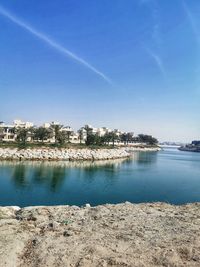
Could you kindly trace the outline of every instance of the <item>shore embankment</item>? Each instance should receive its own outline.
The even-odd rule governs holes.
[[[159,148],[142,148],[138,149],[134,148],[112,148],[108,149],[104,148],[100,149],[91,149],[87,148],[79,149],[51,148],[44,148],[29,148],[25,149],[11,148],[0,148],[0,160],[62,160],[66,161],[85,160],[109,160],[114,159],[127,158],[131,156],[131,152],[136,151],[157,151]]]
[[[32,267],[55,266],[59,267],[68,266],[94,267],[101,266],[124,266],[129,267],[140,266],[144,267],[149,266],[171,266],[175,267],[186,266],[200,266],[200,203],[177,206],[162,203],[132,204],[127,202],[121,204],[113,205],[109,204],[93,207],[88,204],[84,207],[70,206],[54,206],[28,207],[20,209],[19,207],[0,207],[0,265],[6,267]]]

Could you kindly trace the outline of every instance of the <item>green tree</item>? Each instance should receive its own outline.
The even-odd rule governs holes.
[[[103,137],[104,141],[104,144],[110,145],[109,144],[112,140],[112,135],[110,133],[106,133]]]
[[[133,141],[133,135],[135,135],[131,132],[129,132],[126,134],[126,138],[127,144],[128,144]]]
[[[4,136],[4,128],[2,127],[0,127],[0,142],[1,142]]]
[[[66,132],[66,138],[68,143],[70,143],[70,137],[72,133],[72,131],[68,130]]]
[[[125,145],[127,142],[127,137],[126,133],[122,133],[124,134],[120,135],[120,141],[124,143]]]
[[[86,134],[86,145],[89,145],[94,144],[95,140],[95,137],[93,133],[92,135],[92,128],[89,127],[89,125],[85,125],[84,130],[85,128]]]
[[[82,128],[78,130],[79,139],[80,143],[81,144],[83,140],[83,134],[84,136],[83,129]]]
[[[34,139],[42,141],[42,143],[45,142],[43,141],[53,137],[53,132],[51,128],[39,127],[40,128],[36,128],[34,132]]]
[[[68,141],[68,134],[64,131],[59,131],[57,135],[57,140],[56,138],[57,141],[56,142],[61,145],[64,145],[66,141],[67,139]]]
[[[116,140],[117,141],[119,139],[117,135],[113,130],[112,132],[108,133],[110,134],[110,138],[112,143],[113,148]]]
[[[52,134],[53,134],[55,138],[55,142],[58,143],[60,143],[61,139],[63,140],[64,135],[62,133],[61,135],[61,130],[63,127],[63,125],[56,124],[55,126],[55,124],[51,124],[50,129],[52,130]]]
[[[145,143],[151,145],[156,145],[158,142],[158,140],[150,135],[140,134],[138,136],[140,142]]]
[[[94,134],[88,134],[87,137],[86,142],[85,142],[87,146],[92,145],[94,145],[96,141],[96,138]]]
[[[32,137],[33,129],[34,128],[15,128],[14,131],[17,136],[16,140],[23,145],[26,145],[28,138],[28,137]]]

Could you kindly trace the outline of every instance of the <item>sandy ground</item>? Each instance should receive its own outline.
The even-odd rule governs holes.
[[[62,266],[91,267],[120,266],[131,267],[136,266],[140,267],[145,266],[186,266],[190,267],[195,266],[200,266],[200,204],[190,204],[183,206],[174,206],[162,203],[148,204],[140,204],[136,205],[128,203],[114,205],[105,205],[94,207],[87,207],[81,208],[74,206],[34,207],[28,207],[23,209],[19,209],[11,207],[0,207],[0,266],[13,267]]]

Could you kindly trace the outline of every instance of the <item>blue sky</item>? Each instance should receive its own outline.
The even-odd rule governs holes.
[[[16,1],[6,0],[0,0],[0,90],[1,94],[0,119],[9,123],[16,118],[32,121],[38,124],[48,121],[56,120],[66,125],[70,125],[76,129],[86,123],[96,126],[107,126],[137,133],[145,133],[152,134],[161,140],[189,141],[200,138],[200,0],[175,0],[171,1],[161,0],[62,0],[55,1],[51,0],[20,0]]]

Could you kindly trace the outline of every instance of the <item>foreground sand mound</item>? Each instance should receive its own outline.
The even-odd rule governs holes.
[[[20,209],[16,207],[0,208],[0,266],[19,266],[23,267],[50,266],[82,266],[86,267],[105,266],[174,266],[186,266],[190,267],[195,266],[200,266],[200,204],[190,204],[182,206],[174,206],[162,203],[148,204],[140,204],[136,205],[128,203],[114,205],[105,205],[94,207],[88,205],[84,208],[80,208],[75,206],[31,207]]]

